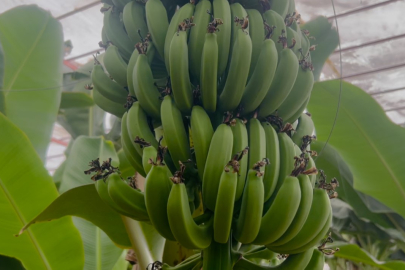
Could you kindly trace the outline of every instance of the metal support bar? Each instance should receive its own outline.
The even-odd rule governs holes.
[[[395,111],[400,110],[404,110],[405,108],[405,106],[400,106],[402,107],[393,108],[385,110],[385,112]]]
[[[73,15],[77,13],[85,10],[95,6],[101,4],[100,0],[98,0],[78,8],[66,13],[61,15],[55,18],[58,20],[60,20]]]
[[[371,93],[369,94],[372,96],[383,94],[399,91],[405,91],[405,85],[404,87],[392,89],[384,90],[379,91]]]
[[[390,0],[388,1],[387,1],[379,3],[376,4],[363,7],[339,14],[335,15],[337,16],[331,16],[327,18],[330,19],[338,18],[354,14],[367,10],[373,9],[378,7],[383,6],[394,2],[401,1],[399,0]]]
[[[394,69],[398,68],[405,67],[405,63],[404,63],[396,65],[387,67],[386,67],[378,69],[365,72],[361,73],[354,74],[345,76],[342,76],[342,79],[345,79],[360,76],[366,75],[383,71]]]
[[[89,52],[79,55],[69,58],[65,59],[65,61],[70,61],[84,57],[90,55],[94,54],[103,50],[103,48],[98,48],[100,49],[93,50]]]

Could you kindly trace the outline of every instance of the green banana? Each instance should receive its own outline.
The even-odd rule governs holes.
[[[127,117],[127,121],[126,121],[129,138],[129,140],[132,144],[135,149],[138,153],[141,158],[143,154],[143,148],[141,148],[139,144],[135,143],[136,137],[141,138],[148,142],[157,149],[158,143],[154,136],[154,135],[149,125],[147,116],[144,110],[140,106],[139,102],[135,102],[132,106],[128,111]]]
[[[190,2],[182,6],[181,7],[174,15],[171,20],[168,27],[165,39],[164,48],[164,57],[166,68],[168,73],[170,73],[170,65],[169,56],[170,52],[171,42],[174,36],[174,35],[178,34],[179,28],[179,24],[183,22],[184,20],[189,19],[193,16],[194,10],[195,9],[194,0],[191,0]],[[187,36],[186,39],[187,41]]]
[[[142,162],[142,157],[137,151],[132,143],[128,133],[127,122],[127,113],[126,111],[122,118],[121,125],[121,142],[124,153],[131,165],[135,168],[136,172],[137,172],[144,177],[146,177],[146,173]]]
[[[301,147],[303,143],[303,140],[302,142],[304,136],[312,136],[315,130],[315,127],[312,118],[308,114],[304,113],[302,113],[299,119],[297,129],[296,127],[296,132],[293,134],[292,139],[295,143],[296,144]]]
[[[214,240],[211,244],[207,249],[204,249],[202,254],[203,260],[203,268],[198,268],[198,270],[204,269],[205,270],[213,270],[228,269],[232,269],[233,261],[233,257],[231,253],[231,249],[232,239],[229,239],[229,241],[225,243],[216,243]]]
[[[205,249],[211,244],[212,238],[212,217],[209,221],[202,225],[197,225],[193,219],[190,211],[186,188],[184,183],[174,181],[169,197],[167,205],[167,213],[170,227],[175,238],[184,247],[192,249]]]
[[[162,160],[157,160],[157,163],[153,165],[145,180],[145,203],[146,207],[151,223],[160,234],[167,239],[174,241],[176,240],[172,233],[170,227],[169,223],[167,210],[168,200],[173,183],[169,178],[167,174],[168,170],[166,166],[162,164]]]
[[[278,138],[277,133],[270,123],[264,122],[262,125],[265,133],[266,145],[266,157],[269,159],[270,163],[266,168],[266,172],[263,177],[264,191],[264,201],[267,201],[272,195],[277,185],[280,167],[280,155],[279,142]]]
[[[200,77],[200,84],[201,96],[204,109],[213,114],[216,110],[217,102],[217,83],[218,65],[219,49],[217,41],[217,33],[206,33],[200,61],[201,65],[199,77]]]
[[[104,55],[103,61],[106,69],[110,75],[117,83],[123,87],[127,87],[127,78],[126,76],[127,64],[123,59],[120,54],[117,47],[113,45],[109,45]]]
[[[147,55],[140,49],[139,54],[132,74],[133,80],[133,85],[135,93],[140,105],[145,112],[154,119],[158,120],[160,119],[161,99],[161,94],[154,83],[153,75],[148,59]]]
[[[287,13],[289,14],[293,14],[295,11],[296,13],[295,0],[287,0],[289,3],[288,9]]]
[[[226,243],[228,242],[231,229],[233,213],[234,204],[238,179],[238,174],[236,169],[235,171],[235,165],[237,166],[239,162],[233,164],[231,160],[228,165],[224,169],[221,175],[219,183],[217,198],[215,207],[213,224],[214,236],[214,241],[218,243]]]
[[[92,82],[95,89],[103,96],[107,99],[115,103],[122,104],[122,108],[127,100],[128,93],[123,87],[111,80],[105,72],[100,64],[96,64],[93,68],[91,75]]]
[[[302,48],[301,43],[301,33],[294,30],[290,27],[287,27],[286,29],[287,41],[287,45],[290,47],[297,57],[298,58],[302,57],[301,56],[300,49]]]
[[[211,141],[206,161],[202,183],[202,191],[203,201],[206,207],[213,211],[215,210],[215,207],[217,196],[220,179],[224,167],[231,158],[233,143],[233,136],[231,128],[225,124],[221,124],[215,131]]]
[[[102,43],[106,45],[108,42],[108,38],[106,34],[106,32],[104,28],[104,25],[102,28],[101,35],[102,39]]]
[[[270,0],[270,5],[272,10],[276,12],[283,18],[285,18],[287,14],[288,14],[290,1],[288,0]]]
[[[259,117],[263,118],[268,116],[280,107],[280,106],[287,97],[291,90],[297,77],[299,65],[298,60],[294,53],[291,49],[286,46],[285,39],[284,42],[284,49],[279,53],[278,64],[276,71],[275,76],[269,89],[260,106]]]
[[[242,151],[247,147],[249,142],[248,139],[248,134],[246,126],[244,122],[240,119],[236,118],[235,123],[231,125],[231,129],[233,134],[233,141],[232,156],[234,156]],[[242,158],[239,162],[239,166],[238,179],[237,188],[235,197],[235,201],[240,199],[243,193],[245,185],[246,176],[248,168],[248,158]]]
[[[295,111],[299,109],[304,101],[309,97],[313,87],[314,81],[313,73],[310,69],[303,67],[299,68],[297,77],[293,87],[290,93],[278,109],[277,112],[278,116],[283,119],[287,119],[293,115]]]
[[[283,235],[288,229],[295,217],[300,205],[301,197],[301,190],[299,180],[295,177],[291,176],[287,176],[284,180],[272,204],[267,212],[262,217],[260,225],[260,229],[253,243],[261,245],[272,243]]]
[[[123,10],[122,18],[125,29],[127,34],[131,41],[135,44],[139,42],[142,42],[141,37],[139,33],[146,35],[148,32],[148,28],[145,19],[145,6],[137,1],[129,1],[125,6]]]
[[[276,252],[290,252],[297,249],[302,247],[309,243],[321,233],[326,223],[329,227],[328,221],[331,213],[330,199],[324,189],[314,189],[313,192],[313,198],[310,211],[308,217],[303,226],[297,235],[291,240],[284,244],[279,246],[267,245],[268,248]]]
[[[305,30],[301,30],[301,42],[302,52],[302,56],[307,57],[309,57],[305,60],[310,61],[310,53],[309,55],[310,45],[311,47],[310,42],[307,33]]]
[[[279,43],[279,38],[282,34],[286,32],[286,26],[284,20],[284,18],[282,17],[276,12],[272,10],[268,10],[263,14],[263,18],[265,22],[266,23],[271,27],[275,27],[273,30],[271,38],[274,42],[276,46],[276,48],[279,53],[284,49],[283,44]],[[280,0],[283,1],[285,0]]]
[[[238,34],[236,33],[240,32],[240,29],[244,29],[247,34],[249,34],[249,25],[243,26],[241,22],[242,21],[236,21],[236,17],[239,20],[245,20],[245,19],[248,15],[246,11],[243,6],[239,3],[232,3],[230,6],[231,13],[232,19],[232,23],[231,44],[231,51],[236,39]],[[248,22],[246,23],[249,23],[249,19]]]
[[[146,175],[148,175],[153,166],[153,165],[150,160],[154,161],[156,159],[157,155],[157,151],[153,146],[149,145],[150,146],[143,147],[142,164],[145,171]]]
[[[136,97],[135,90],[133,84],[133,71],[136,63],[139,56],[139,54],[138,50],[134,50],[128,63],[127,70],[127,84],[129,92],[130,95]],[[152,43],[149,43],[149,45],[146,54],[148,57],[149,63],[150,65],[155,54],[155,48]]]
[[[325,256],[322,252],[315,248],[313,249],[313,253],[310,261],[305,269],[306,270],[323,270],[325,263]]]
[[[302,228],[309,214],[313,198],[313,189],[310,181],[307,175],[300,174],[297,178],[298,178],[300,186],[301,194],[301,199],[299,207],[297,212],[292,223],[288,228],[286,232],[277,240],[270,245],[277,246],[285,244],[296,236]]]
[[[229,2],[226,0],[213,0],[213,6],[214,18],[218,18],[222,20],[223,24],[218,26],[217,40],[218,44],[218,77],[222,76],[226,69],[228,62],[230,47],[231,36],[233,19],[231,13]]]
[[[188,53],[186,28],[182,28],[174,35],[171,41],[169,53],[170,71],[170,76],[172,89],[175,102],[180,111],[187,114],[190,113],[193,103],[193,96],[191,82],[190,84],[189,72]]]
[[[149,221],[148,213],[146,209],[145,202],[145,198],[144,193],[131,187],[124,182],[118,174],[111,174],[108,179],[108,192],[113,201],[120,207],[126,211],[126,212],[131,213],[130,217],[136,220],[141,221]]]
[[[284,119],[284,123],[294,123],[300,116],[304,111],[305,110],[308,103],[309,103],[310,97],[310,95],[302,104],[299,109],[296,110],[292,115],[292,116],[287,119]]]
[[[196,159],[197,167],[200,179],[203,179],[204,170],[212,137],[213,137],[214,131],[209,117],[203,108],[199,106],[193,106],[190,122],[191,124],[191,131],[194,148]]]
[[[263,99],[266,95],[271,85],[276,71],[278,59],[278,55],[276,47],[272,39],[267,39],[261,42],[261,48],[257,50],[260,54],[258,59],[256,65],[252,67],[253,71],[244,91],[240,106],[241,106],[243,115],[249,114],[258,108]]]
[[[104,18],[103,20],[104,30],[108,40],[118,47],[120,53],[124,60],[128,61],[134,49],[135,42],[134,44],[127,35],[126,30],[125,32],[124,26],[120,19],[120,15],[118,11],[113,8],[109,8],[108,10],[104,12]]]
[[[148,30],[151,35],[153,43],[156,47],[158,53],[163,60],[164,58],[164,44],[167,31],[169,24],[169,22],[165,6],[163,4],[160,0],[147,0],[145,7],[146,19]]]
[[[236,39],[234,46],[233,44],[232,53],[229,70],[225,84],[222,92],[219,98],[219,105],[222,112],[235,110],[241,101],[249,72],[249,68],[251,60],[252,46],[251,40],[248,34],[241,29],[236,29],[239,30],[235,33]]]
[[[248,123],[248,130],[249,146],[249,150],[248,154],[249,158],[248,168],[252,168],[257,161],[267,158],[266,153],[266,137],[264,129],[259,120],[255,118],[251,118]],[[264,175],[266,170],[264,167],[262,170]]]
[[[255,240],[260,230],[261,224],[261,218],[263,210],[264,197],[263,178],[263,172],[254,168],[249,170],[247,177],[247,180],[244,192],[242,197],[241,208],[239,216],[235,223],[233,230],[233,235],[235,239],[244,244],[250,243]]]
[[[306,153],[305,156],[307,159],[308,157],[308,163],[306,169],[307,170],[311,169],[312,168],[316,168],[316,165],[310,153]],[[317,175],[316,173],[314,174],[309,175],[309,177],[312,187],[314,187],[316,182],[316,175]]]
[[[190,31],[189,39],[188,43],[189,53],[189,62],[190,70],[192,77],[199,81],[200,77],[202,63],[202,55],[204,43],[201,42],[206,36],[208,24],[210,23],[211,18],[207,11],[211,12],[211,2],[208,0],[200,0],[196,6],[194,14],[193,22],[195,25]],[[218,63],[216,58],[215,65],[215,79],[217,75],[217,68]],[[216,52],[216,57],[218,56],[218,52]],[[212,54],[211,57],[215,57]]]
[[[247,9],[246,11],[248,16],[249,22],[249,34],[251,38],[252,44],[252,51],[251,62],[249,70],[249,78],[250,78],[256,66],[262,48],[262,44],[265,39],[265,30],[262,16],[258,10],[254,9]],[[274,59],[270,57],[266,60]]]
[[[179,161],[185,161],[191,158],[189,139],[183,123],[183,119],[180,110],[176,106],[172,100],[171,95],[166,95],[162,103],[161,110],[161,119],[164,132],[165,136],[165,140],[176,168],[179,168]]]
[[[102,95],[96,86],[94,86],[93,95],[93,99],[96,104],[102,109],[107,112],[116,116],[120,119],[125,112],[127,110],[125,109],[123,104],[115,102],[109,99]]]

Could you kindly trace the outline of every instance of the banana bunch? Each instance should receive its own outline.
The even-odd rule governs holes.
[[[104,21],[101,45],[105,47],[104,68],[97,61],[92,73],[95,102],[105,110],[121,118],[121,143],[124,154],[137,173],[145,178],[145,189],[141,192],[132,181],[128,184],[115,171],[96,183],[100,197],[112,208],[122,215],[152,224],[164,238],[178,242],[186,248],[203,250],[203,256],[188,259],[176,268],[155,261],[156,269],[200,269],[202,264],[205,269],[268,269],[249,260],[249,256],[232,256],[239,245],[255,245],[270,253],[290,254],[283,263],[272,268],[289,269],[321,269],[324,260],[323,253],[314,248],[327,234],[332,218],[330,199],[336,185],[317,181],[317,170],[313,157],[316,153],[310,150],[310,143],[316,138],[314,126],[310,115],[303,113],[309,100],[314,81],[312,70],[308,32],[301,29],[293,0],[244,1],[212,0],[146,0],[113,0],[111,5],[103,5]]]

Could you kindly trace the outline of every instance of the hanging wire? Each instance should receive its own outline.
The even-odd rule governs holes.
[[[339,60],[340,66],[340,71],[339,78],[340,86],[338,98],[338,102],[336,112],[334,119],[334,121],[327,139],[325,143],[315,160],[319,157],[329,142],[335,127],[337,120],[340,108],[341,103],[342,87],[342,75],[343,71],[342,58],[342,52],[341,48],[340,35],[337,17],[336,16],[336,10],[334,2],[334,0],[331,0],[331,2],[334,14],[334,20],[336,25],[336,29],[338,34]]]

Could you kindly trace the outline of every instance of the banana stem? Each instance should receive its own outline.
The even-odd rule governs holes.
[[[162,261],[165,239],[156,232],[153,227],[143,222],[139,222],[127,217],[121,216],[124,223],[126,230],[131,242],[133,250],[134,250],[137,257],[137,263],[139,267],[138,269],[147,269],[148,265],[156,261]]]
[[[231,254],[231,240],[229,239],[227,243],[223,244],[212,241],[211,245],[206,249],[203,250],[203,270],[231,270],[233,264]]]

